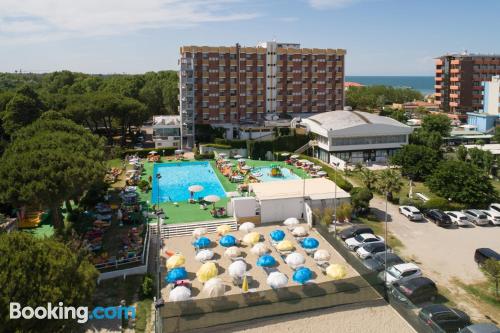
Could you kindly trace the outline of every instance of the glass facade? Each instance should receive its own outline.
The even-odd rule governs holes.
[[[180,136],[180,128],[161,128],[157,129],[154,129],[154,131],[153,136],[164,137],[176,136]]]
[[[337,138],[332,138],[332,145],[335,146],[359,145],[379,144],[390,143],[406,143],[406,135],[390,135],[386,136],[381,136],[359,137]]]

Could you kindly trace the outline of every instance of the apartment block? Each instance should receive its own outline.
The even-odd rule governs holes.
[[[299,43],[281,43],[273,41],[261,43],[254,47],[244,47],[238,44],[230,47],[184,46],[180,48],[180,109],[182,120],[183,137],[188,137],[187,145],[192,143],[196,124],[209,124],[213,126],[226,128],[229,137],[233,137],[232,132],[241,125],[260,124],[271,115],[275,116],[322,112],[343,109],[344,103],[344,59],[346,51],[342,49],[319,49],[301,48]]]
[[[483,87],[482,82],[491,80],[493,76],[500,75],[500,55],[476,54],[463,53],[459,54],[446,55],[436,59],[435,85],[436,101],[442,110],[448,113],[459,115],[461,118],[465,118],[467,112],[479,111],[483,109]]]

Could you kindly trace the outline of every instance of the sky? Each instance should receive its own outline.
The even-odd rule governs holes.
[[[300,43],[302,47],[331,48],[346,48],[346,75],[434,75],[433,58],[449,52],[500,53],[500,40],[498,36],[500,29],[500,0],[249,0],[4,0],[0,0],[0,72],[25,71],[46,72],[64,69],[89,73],[140,73],[151,71],[178,69],[179,46],[188,45],[228,46],[237,43],[247,46],[253,46],[262,41],[271,40]]]

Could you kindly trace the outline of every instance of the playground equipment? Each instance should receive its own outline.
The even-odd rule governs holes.
[[[282,177],[283,175],[280,168],[277,164],[272,164],[271,167],[270,176],[275,177]]]
[[[43,212],[42,211],[34,210],[28,210],[26,211],[22,210],[18,212],[18,222],[19,220],[18,227],[21,228],[35,228],[39,226],[39,225],[42,221],[43,216]]]

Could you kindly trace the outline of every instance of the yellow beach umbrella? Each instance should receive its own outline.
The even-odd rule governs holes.
[[[259,242],[261,235],[257,232],[251,232],[247,234],[246,234],[243,239],[243,243],[250,245],[253,245]]]
[[[292,251],[294,248],[294,246],[291,241],[287,240],[283,240],[277,244],[276,248],[281,251]]]
[[[196,274],[198,280],[203,283],[217,276],[218,274],[218,270],[216,264],[212,262],[207,262],[202,265]]]
[[[228,225],[219,225],[216,230],[219,235],[225,235],[231,232],[232,230],[232,228]]]
[[[167,259],[166,267],[170,270],[171,269],[178,267],[184,266],[186,259],[185,261],[185,256],[181,254],[174,254],[174,255]]]
[[[345,266],[338,264],[330,264],[326,269],[326,275],[334,280],[338,280],[343,278],[347,275],[347,271]]]
[[[248,282],[246,274],[243,279],[242,286],[242,291],[244,292],[248,292],[249,287],[248,286]]]

